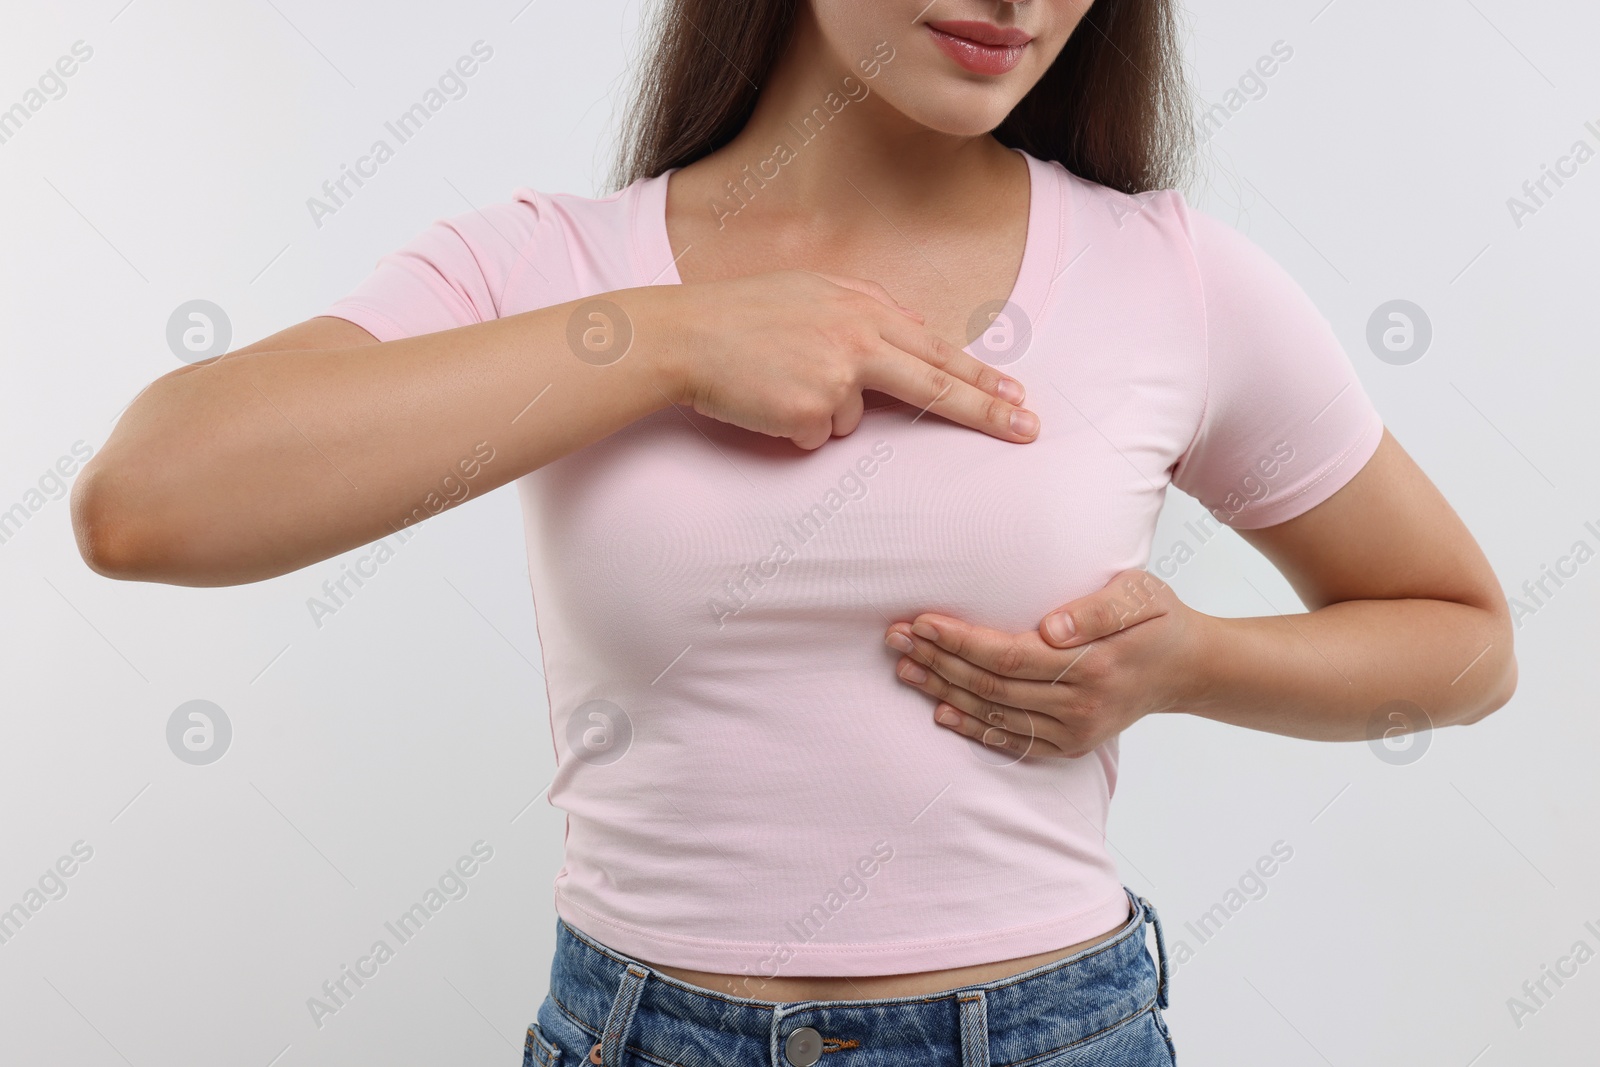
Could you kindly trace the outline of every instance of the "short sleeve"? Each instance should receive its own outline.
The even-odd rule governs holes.
[[[1383,422],[1329,323],[1287,271],[1247,237],[1204,212],[1181,204],[1202,289],[1207,349],[1207,387],[1195,436],[1173,468],[1172,483],[1201,502],[1220,521],[1234,529],[1256,529],[1287,521],[1323,502],[1354,477],[1376,450],[1383,432]]]
[[[525,198],[446,218],[437,219],[401,247],[380,257],[373,271],[349,293],[320,313],[357,323],[381,342],[485,322],[502,316],[503,297],[518,271],[530,265],[530,245],[537,221],[535,205]]]

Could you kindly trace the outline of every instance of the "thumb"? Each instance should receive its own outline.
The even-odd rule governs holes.
[[[1042,639],[1057,648],[1074,647],[1119,631],[1130,625],[1166,613],[1157,598],[1165,586],[1144,570],[1133,569],[1120,572],[1102,589],[1061,606],[1044,616],[1039,628]]]

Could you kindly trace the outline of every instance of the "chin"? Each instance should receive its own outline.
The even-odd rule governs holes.
[[[971,137],[989,133],[1002,123],[1020,98],[1009,92],[1000,92],[998,86],[980,87],[970,83],[954,84],[951,78],[929,78],[921,86],[910,88],[910,100],[895,99],[898,94],[884,93],[884,101],[920,125],[946,135]]]

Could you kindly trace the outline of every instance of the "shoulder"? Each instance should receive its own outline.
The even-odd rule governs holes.
[[[1242,231],[1212,213],[1193,205],[1180,189],[1163,189],[1129,195],[1065,172],[1079,207],[1073,217],[1082,221],[1086,240],[1113,244],[1142,266],[1154,267],[1153,257],[1164,257],[1181,264],[1200,294],[1210,315],[1235,307],[1243,312],[1273,301],[1303,302],[1305,295],[1288,271],[1271,253]]]
[[[1263,254],[1248,237],[1214,215],[1191,204],[1182,190],[1170,188],[1128,193],[1088,180],[1053,162],[1052,167],[1062,181],[1072,220],[1081,228],[1087,240],[1115,240],[1131,250],[1147,251],[1162,250],[1199,261],[1221,256]]]
[[[633,258],[639,237],[641,200],[653,192],[652,179],[641,179],[611,194],[593,195],[548,190],[529,185],[516,187],[506,199],[471,207],[436,220],[432,229],[435,239],[453,246],[456,255],[470,257],[471,267],[482,274],[505,299],[500,315],[577,297],[587,284],[617,289],[634,275]]]
[[[1149,328],[1194,332],[1203,329],[1205,285],[1192,242],[1193,214],[1180,190],[1162,189],[1129,193],[1084,178],[1053,161],[1049,165],[1062,190],[1063,218],[1060,273],[1069,289],[1088,294],[1102,314],[1114,314],[1145,323]]]
[[[518,186],[508,198],[470,207],[436,219],[471,243],[515,248],[548,247],[550,242],[561,244],[582,234],[627,226],[633,200],[642,186],[639,182],[620,191],[606,196],[589,196],[566,192],[549,191],[531,186]]]
[[[1222,225],[1192,208],[1180,189],[1165,188],[1131,193],[1094,182],[1054,162],[1049,165],[1060,181],[1067,222],[1065,226],[1069,258],[1087,254],[1100,262],[1101,269],[1111,271],[1126,280],[1143,279],[1147,287],[1162,288],[1170,293],[1172,286],[1194,289],[1202,287],[1202,271],[1197,261],[1197,231]]]
[[[1129,193],[1087,179],[1066,168],[1059,162],[1051,161],[1048,165],[1059,180],[1072,221],[1094,234],[1103,236],[1112,233],[1143,237],[1160,236],[1186,238],[1186,217],[1190,210],[1181,191],[1174,189],[1159,189]]]

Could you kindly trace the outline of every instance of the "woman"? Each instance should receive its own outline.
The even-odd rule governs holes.
[[[73,513],[84,558],[102,575],[197,585],[253,582],[322,560],[516,478],[522,494],[558,768],[549,799],[568,813],[551,989],[527,1035],[525,1064],[808,1065],[835,1051],[855,1065],[1169,1064],[1165,951],[1154,906],[1121,883],[1103,840],[1121,730],[1147,713],[1183,712],[1308,739],[1339,740],[1478,720],[1507,702],[1516,682],[1509,619],[1492,572],[1454,512],[1384,428],[1327,323],[1265,253],[1175,193],[1187,116],[1166,0],[882,0],[678,0],[668,5],[616,194],[597,199],[520,189],[513,200],[435,223],[324,315],[158,381],[136,400],[77,484]],[[1195,496],[1279,567],[1312,611],[1250,619],[1213,618],[1190,609],[1143,567],[1168,482]]]

